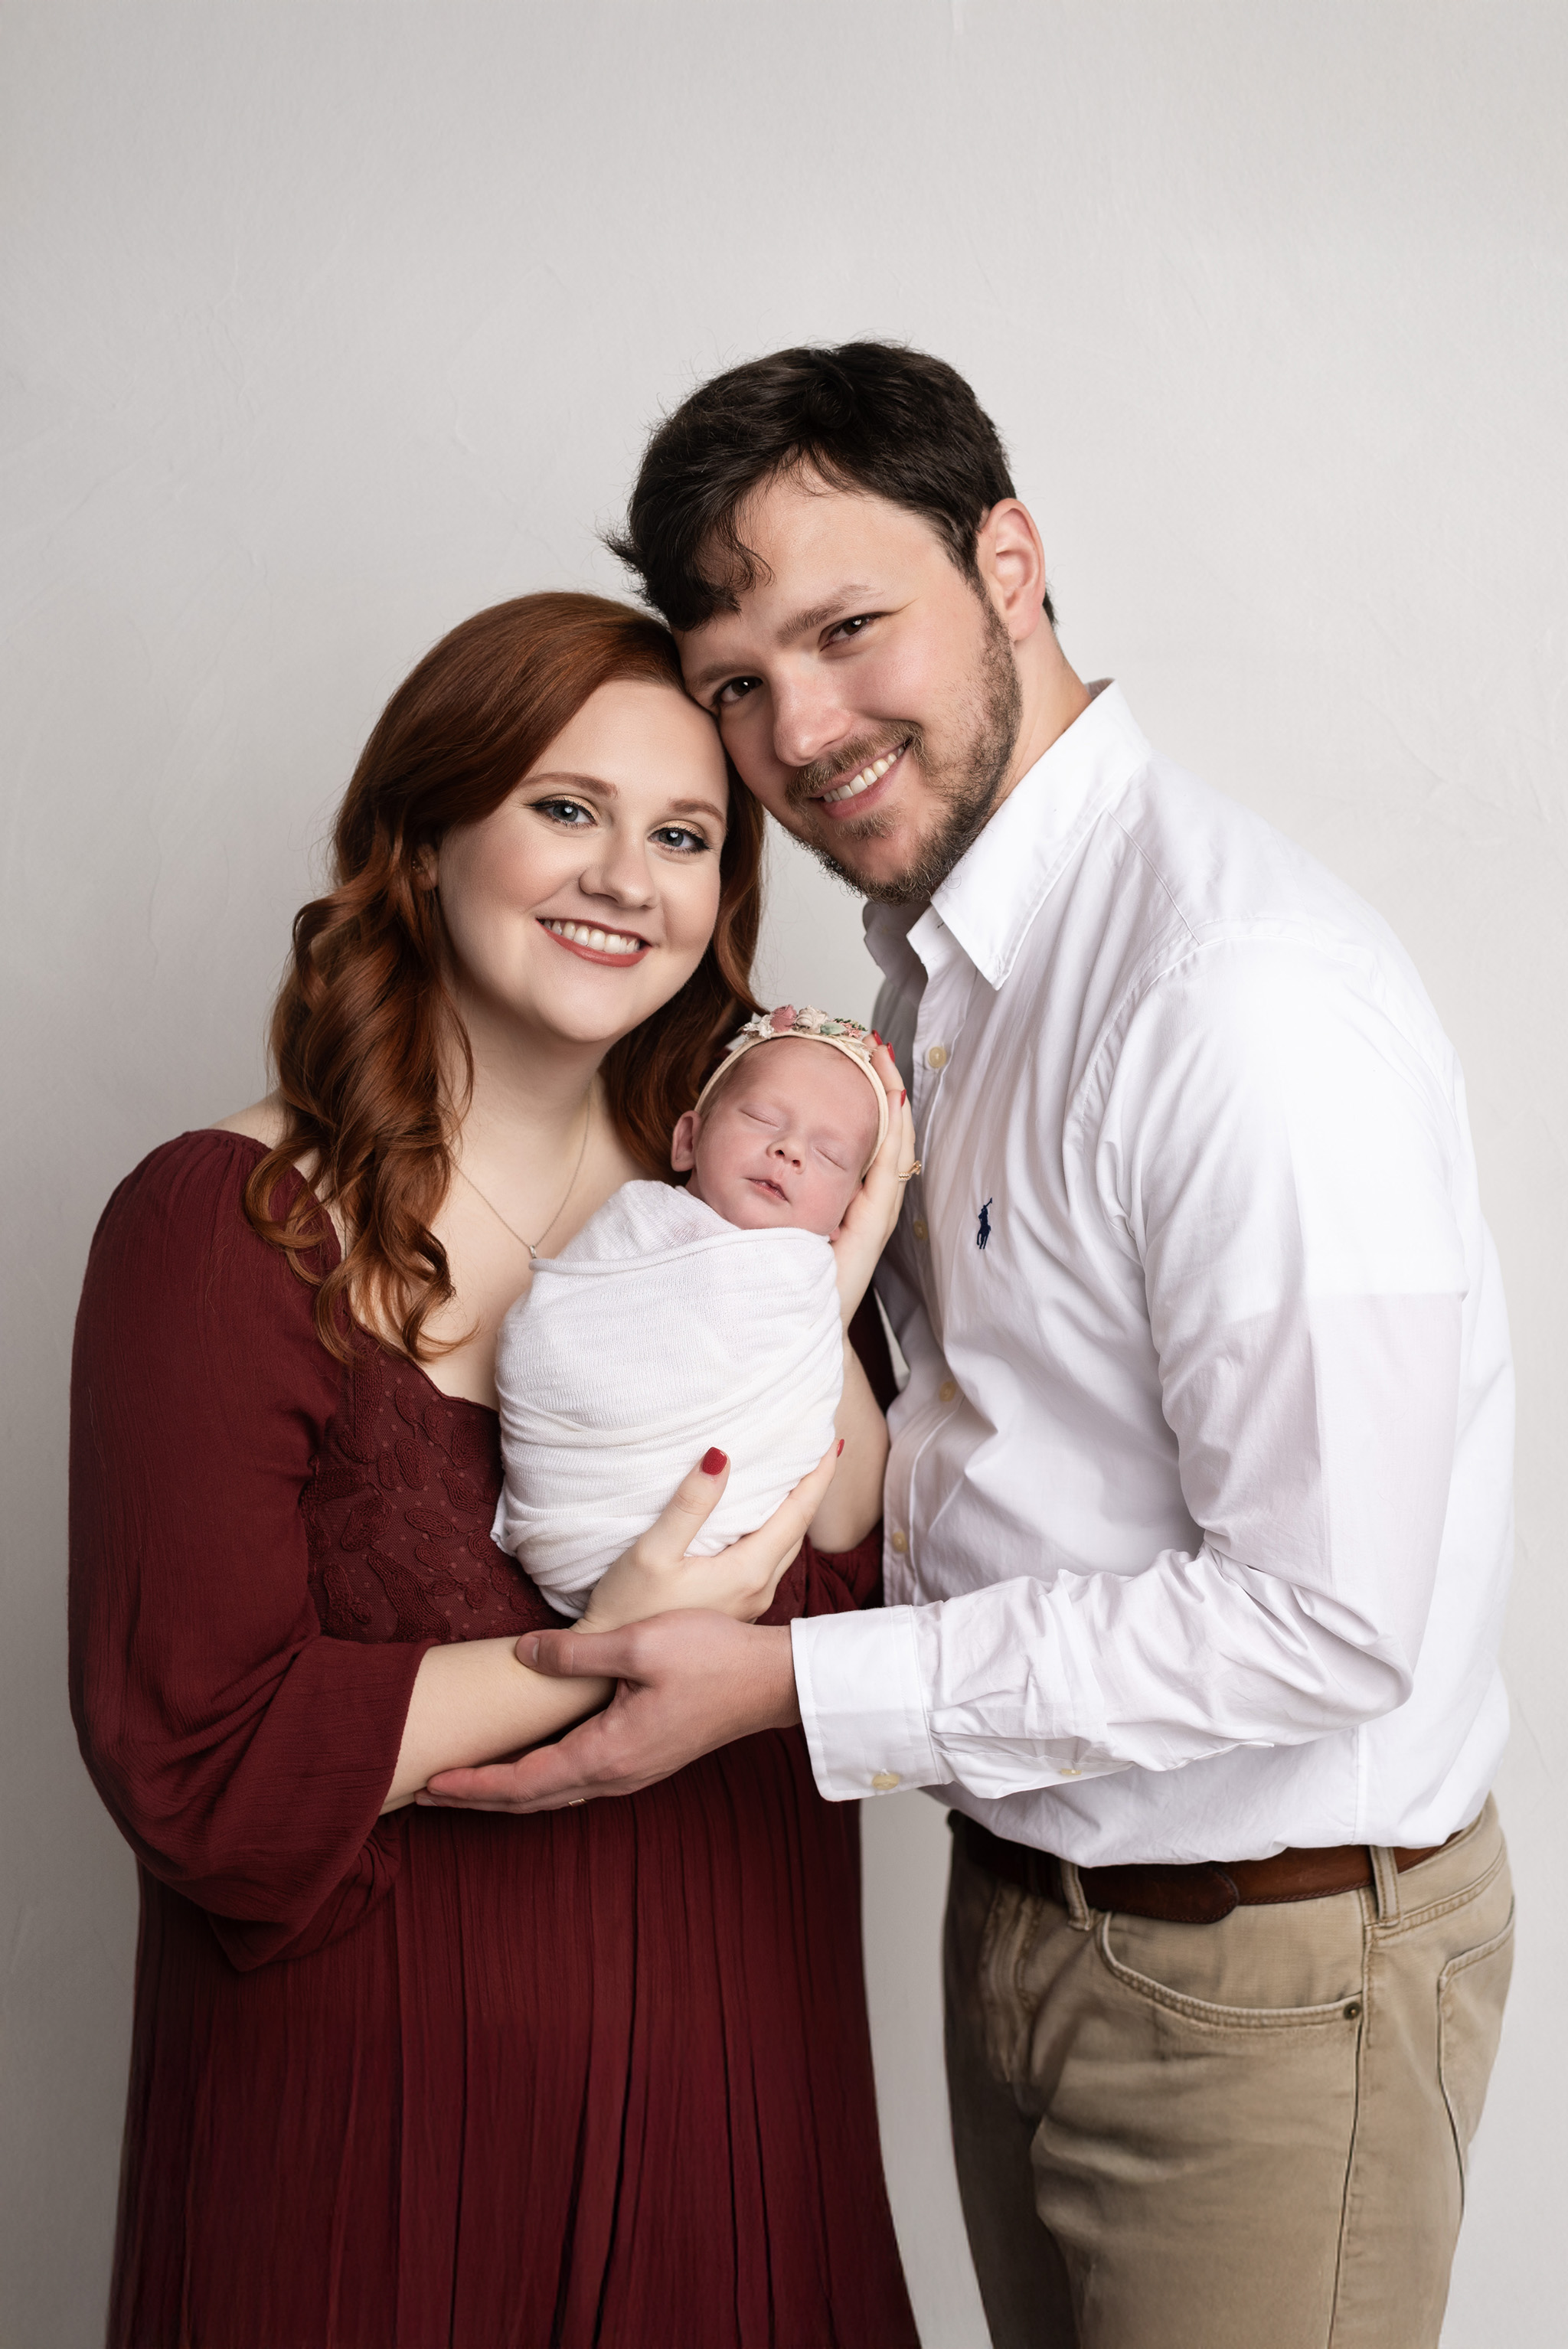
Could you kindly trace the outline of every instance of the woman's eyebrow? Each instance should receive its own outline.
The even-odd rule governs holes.
[[[567,771],[551,771],[529,776],[526,780],[528,788],[565,785],[578,790],[594,792],[606,799],[616,800],[621,796],[620,788],[608,779]],[[692,798],[671,801],[665,803],[672,813],[706,813],[722,826],[727,823],[727,812],[710,800]]]
[[[710,801],[702,799],[684,799],[668,802],[670,812],[677,813],[706,813],[722,825],[727,822],[726,812]]]

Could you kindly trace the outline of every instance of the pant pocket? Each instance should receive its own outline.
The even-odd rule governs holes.
[[[1479,2123],[1498,2048],[1513,1956],[1514,1912],[1511,1905],[1502,1930],[1487,1940],[1449,1961],[1439,1979],[1439,2064],[1440,2083],[1453,2135],[1463,2195],[1469,2148]]]

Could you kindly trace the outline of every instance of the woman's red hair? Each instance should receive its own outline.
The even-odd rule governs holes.
[[[450,1182],[453,1109],[446,1090],[455,1046],[471,1085],[472,1052],[445,977],[444,929],[437,893],[420,881],[419,859],[450,830],[491,814],[599,686],[625,678],[682,688],[675,641],[658,623],[628,606],[588,595],[546,592],[481,611],[438,642],[391,698],[361,756],[335,824],[335,887],[295,916],[292,961],[273,1009],[269,1045],[288,1126],[248,1179],[244,1206],[253,1227],[317,1286],[315,1320],[324,1344],[348,1360],[347,1312],[397,1336],[416,1361],[431,1350],[420,1335],[429,1312],[453,1294],[446,1254],[431,1229]],[[754,1005],[748,980],[760,916],[761,810],[732,771],[717,927],[700,966],[674,998],[610,1050],[603,1066],[609,1110],[626,1148],[651,1172],[665,1172],[670,1134],[726,1034]],[[314,1270],[324,1200],[335,1206],[350,1239],[338,1263],[322,1278]],[[314,1188],[297,1190],[280,1221],[271,1212],[279,1176],[302,1157],[315,1156]]]

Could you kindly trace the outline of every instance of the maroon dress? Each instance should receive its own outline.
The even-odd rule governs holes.
[[[856,1807],[820,1800],[799,1731],[748,1738],[634,1797],[524,1817],[410,1809],[379,1819],[420,1657],[431,1642],[514,1632],[557,1619],[488,1535],[500,1475],[497,1418],[365,1340],[348,1372],[315,1340],[311,1292],[243,1221],[241,1195],[259,1145],[204,1131],[158,1150],[118,1190],[95,1237],[76,1340],[72,1458],[72,1700],[88,1767],[139,1860],[142,1909],[110,2345],[133,2349],[913,2349],[916,2341],[882,2177],[862,1978]],[[879,1569],[872,1541],[844,1557],[801,1552],[769,1620],[873,1603]]]

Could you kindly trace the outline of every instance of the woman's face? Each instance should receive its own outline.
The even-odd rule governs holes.
[[[449,830],[437,854],[437,878],[460,1000],[469,1018],[490,1011],[571,1043],[609,1046],[673,997],[699,964],[713,931],[720,897],[719,857],[728,812],[725,761],[714,724],[676,688],[646,682],[614,681],[597,689],[500,807],[480,822]]]

